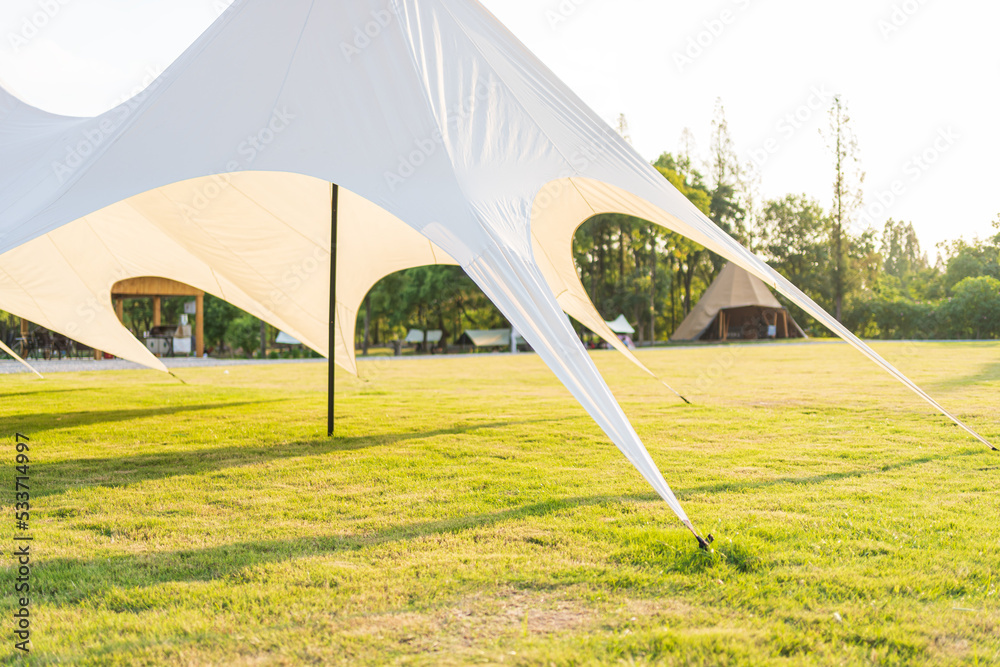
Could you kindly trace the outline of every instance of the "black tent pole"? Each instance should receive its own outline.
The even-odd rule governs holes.
[[[336,282],[338,223],[338,203],[339,187],[335,182],[332,186],[331,209],[331,256],[329,325],[328,360],[328,437],[332,437],[334,430],[334,367],[335,345],[336,295]]]

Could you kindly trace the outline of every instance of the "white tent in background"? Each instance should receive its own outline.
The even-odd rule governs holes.
[[[465,330],[462,336],[459,340],[461,343],[474,345],[475,347],[492,348],[512,348],[512,329],[505,329],[481,330]],[[520,345],[526,342],[520,334],[516,334],[516,344]]]
[[[298,340],[292,336],[283,331],[279,331],[274,342],[279,345],[302,345],[301,341]]]
[[[426,339],[424,330],[414,329],[410,329],[405,340],[407,344],[421,344],[425,342],[433,344],[439,343],[441,341],[443,334],[442,330],[426,330]]]
[[[105,267],[128,264],[131,271],[151,271],[161,242],[233,302],[242,299],[277,326],[306,342],[311,338],[285,321],[329,322],[329,301],[308,275],[317,271],[330,236],[308,228],[315,255],[274,253],[269,237],[256,238],[238,225],[239,218],[215,206],[228,174],[255,172],[257,178],[303,180],[305,188],[334,183],[407,225],[431,257],[439,248],[477,283],[692,532],[694,528],[575,335],[562,309],[575,317],[586,299],[573,266],[569,240],[579,224],[596,214],[614,212],[643,218],[686,236],[744,268],[786,296],[972,434],[980,438],[768,266],[718,228],[590,110],[474,0],[398,0],[345,0],[341,2],[238,0],[140,96],[94,119],[48,115],[4,94],[0,104],[0,254],[66,229],[67,264],[85,268],[78,281],[91,293],[103,294],[118,277]],[[33,301],[16,304],[57,322],[55,329],[71,336],[94,321],[117,327],[109,299],[84,300],[69,312],[46,278],[47,267],[37,263],[5,277]],[[183,233],[204,241],[191,247],[161,229],[158,210],[152,218],[124,201],[147,192],[151,209],[163,187],[207,177],[194,197],[163,206],[182,211]],[[283,208],[282,220],[297,219],[296,202],[272,196],[280,189],[239,191],[250,205]],[[352,340],[357,303],[340,300],[339,263],[335,318],[341,345]],[[123,206],[117,227],[70,224],[111,206]],[[125,228],[140,241],[105,252],[102,243]],[[374,34],[362,50],[353,41],[371,25]],[[112,344],[133,350],[137,341],[124,334]],[[576,318],[599,334],[608,325]],[[366,274],[360,260],[351,264],[349,273]],[[86,268],[86,254],[94,255],[95,277]]]
[[[635,329],[630,324],[623,314],[620,314],[619,317],[612,321],[608,321],[606,324],[610,330],[617,334],[621,334],[630,335],[635,333]]]

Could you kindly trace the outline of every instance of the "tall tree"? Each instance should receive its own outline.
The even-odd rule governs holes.
[[[804,195],[787,195],[781,199],[767,202],[762,213],[760,250],[774,268],[814,299],[827,307],[832,301],[829,265],[829,243],[831,222],[818,202]]]
[[[829,127],[825,135],[828,148],[832,152],[834,169],[831,238],[832,278],[835,318],[842,320],[844,298],[849,286],[850,274],[847,228],[854,213],[863,203],[863,184],[865,175],[860,166],[858,143],[846,104],[839,95],[834,97],[829,112]]]
[[[885,224],[881,241],[881,250],[884,272],[897,278],[905,285],[909,277],[915,272],[927,267],[927,258],[921,251],[919,240],[912,224],[894,220],[890,218]]]

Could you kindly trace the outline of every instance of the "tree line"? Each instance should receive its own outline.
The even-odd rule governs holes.
[[[755,252],[859,336],[871,338],[959,339],[1000,337],[1000,216],[994,224],[998,233],[985,239],[959,240],[938,246],[934,261],[930,261],[909,221],[889,219],[881,229],[856,224],[863,202],[864,173],[847,103],[838,96],[831,101],[825,131],[831,177],[829,208],[807,194],[791,194],[765,201],[759,194],[759,176],[752,163],[738,158],[721,101],[716,103],[707,158],[698,158],[692,132],[684,130],[677,152],[664,152],[652,165],[714,223]],[[687,238],[630,216],[610,214],[592,217],[574,234],[573,251],[580,278],[601,315],[610,320],[624,313],[636,329],[637,342],[647,343],[667,340],[726,262]],[[406,327],[441,329],[451,342],[465,329],[508,326],[502,316],[456,267],[423,267],[395,274],[375,286],[368,298],[369,343],[377,344],[404,334]],[[811,335],[824,335],[826,331],[794,305],[785,302],[796,319]],[[358,345],[365,342],[364,317],[359,317]],[[628,127],[623,115],[618,122],[618,131],[628,140]]]

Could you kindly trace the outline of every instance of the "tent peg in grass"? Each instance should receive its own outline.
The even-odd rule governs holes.
[[[691,405],[690,401],[673,388],[668,384],[662,380],[658,378],[656,378],[660,383],[679,398],[686,404]]]
[[[173,377],[182,383],[182,384],[187,385],[188,383],[174,373],[168,371],[169,375]]]
[[[686,519],[683,522],[685,526],[689,529],[698,541],[699,548],[707,552],[712,552],[711,545],[714,541],[714,537],[712,534],[708,534],[707,538],[703,538],[696,530],[690,520]]]

